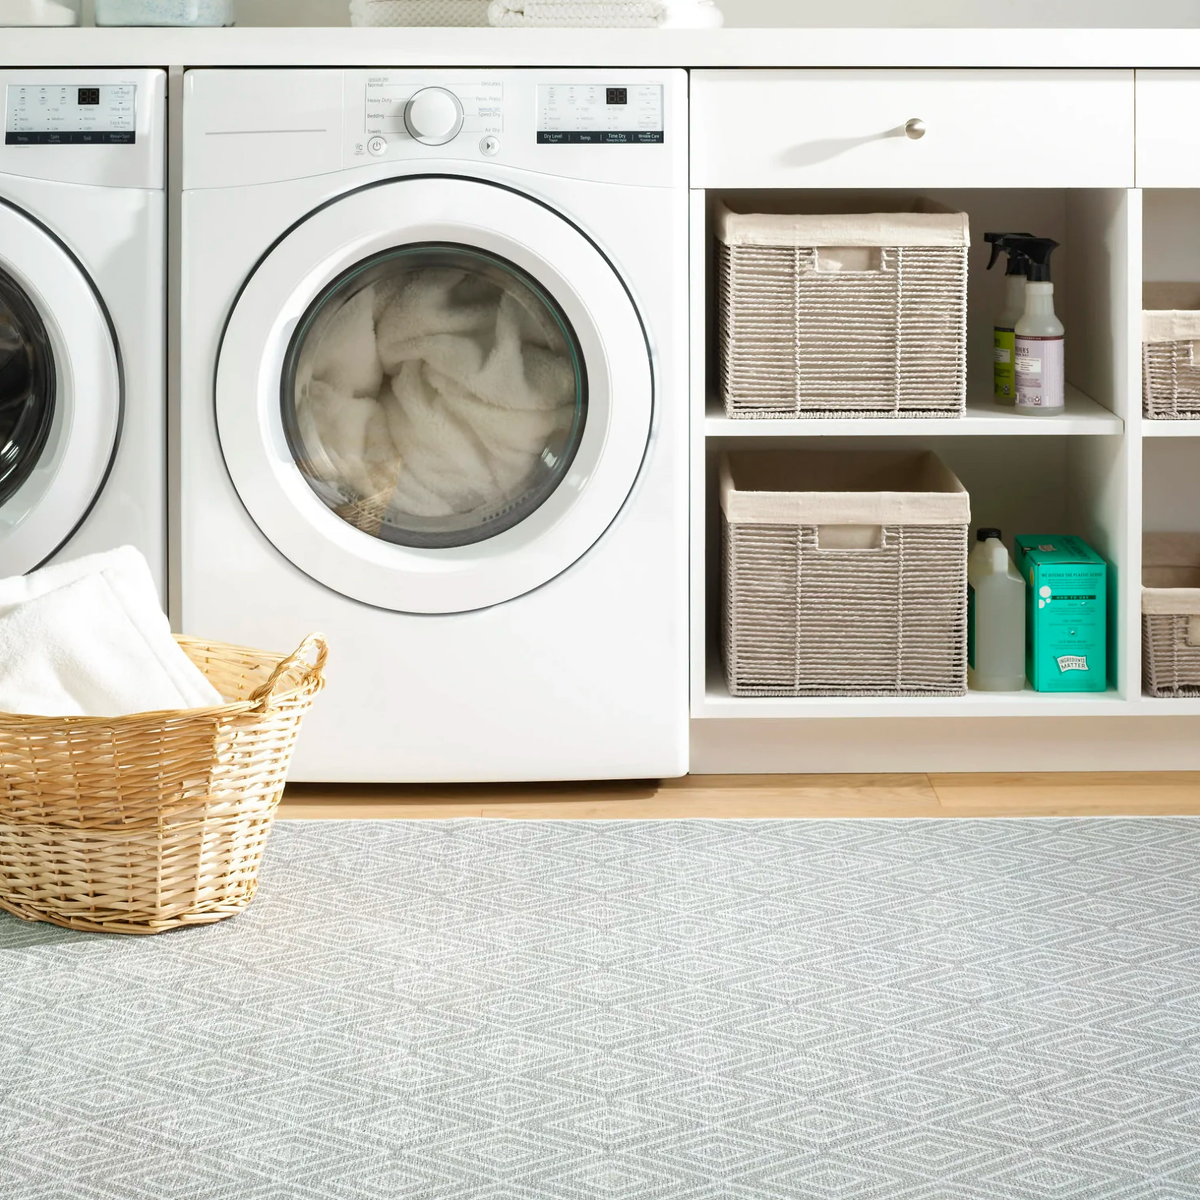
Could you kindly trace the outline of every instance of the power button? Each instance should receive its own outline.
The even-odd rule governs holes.
[[[488,156],[494,156],[499,153],[501,146],[499,138],[490,135],[483,138],[480,143],[480,149],[482,153]]]
[[[370,139],[367,145],[368,150],[371,155],[378,157],[384,155],[387,149],[387,141],[382,137],[377,136]]]

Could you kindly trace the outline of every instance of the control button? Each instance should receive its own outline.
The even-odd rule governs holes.
[[[384,155],[387,149],[388,143],[383,137],[377,136],[370,139],[367,145],[370,154],[377,157]]]
[[[480,143],[480,149],[482,153],[488,156],[493,156],[499,153],[501,146],[500,140],[496,137],[490,135],[483,138]]]
[[[445,88],[429,87],[416,92],[405,106],[404,119],[406,127],[413,138],[423,144],[433,146],[443,145],[453,140],[461,130],[464,122],[464,110],[457,96]]]

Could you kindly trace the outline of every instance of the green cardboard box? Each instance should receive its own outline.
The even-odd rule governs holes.
[[[1085,541],[1070,535],[1020,535],[1015,540],[1015,564],[1027,583],[1026,670],[1030,685],[1039,692],[1104,692],[1107,688],[1107,564]]]

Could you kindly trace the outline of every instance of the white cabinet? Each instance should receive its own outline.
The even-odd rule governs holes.
[[[1137,113],[1136,124],[1136,179],[1138,187],[1200,187],[1200,71],[1175,70],[1153,71],[1138,70],[1136,82]]]
[[[777,70],[695,71],[692,75],[692,178],[695,188],[744,188],[1131,187],[1134,182],[1134,71],[1125,70]]]

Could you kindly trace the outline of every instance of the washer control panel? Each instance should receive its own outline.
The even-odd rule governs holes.
[[[605,145],[660,144],[665,140],[664,102],[663,86],[659,84],[606,85],[557,83],[537,86],[537,143],[545,145],[570,144]]]
[[[504,86],[500,83],[448,83],[425,87],[386,75],[375,75],[367,79],[365,130],[369,145],[373,139],[387,139],[407,136],[425,145],[444,145],[462,135],[470,135],[477,142],[488,137],[498,138],[504,131]]]
[[[10,83],[6,90],[5,145],[42,145],[135,144],[137,125],[137,85],[132,83],[101,84],[92,86],[74,84]]]

